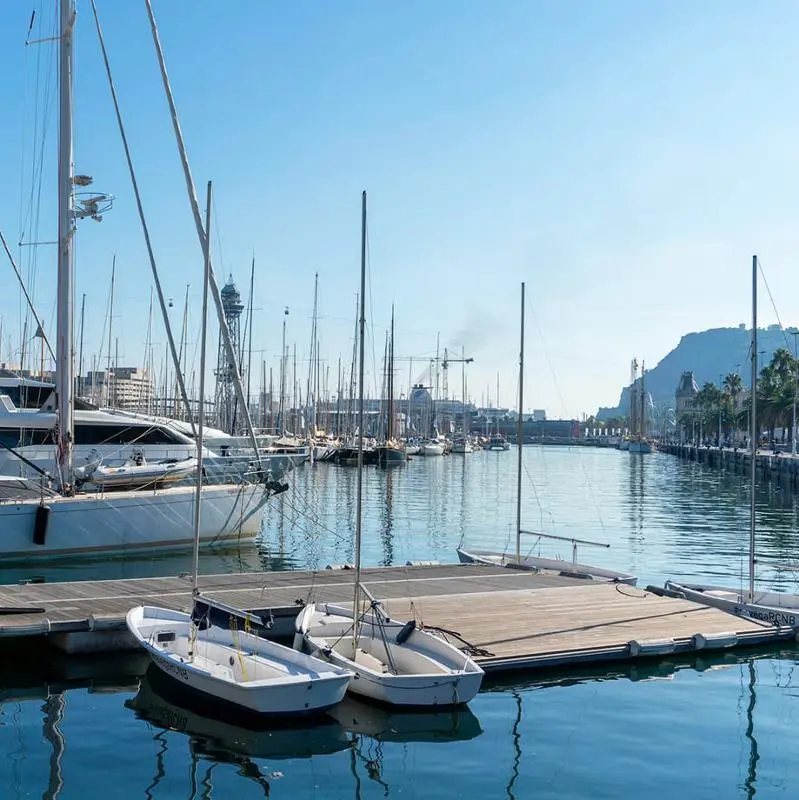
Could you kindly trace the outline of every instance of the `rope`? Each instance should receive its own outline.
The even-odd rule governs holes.
[[[494,653],[471,643],[456,631],[437,626],[426,626],[423,630],[430,631],[437,631],[441,633],[454,638],[461,642],[465,646],[460,649],[468,655],[478,656],[493,657]]]
[[[615,583],[615,588],[617,592],[627,597],[638,599],[644,599],[651,595],[644,590],[638,590],[643,593],[638,594],[622,589],[622,586],[626,586],[627,584]]]

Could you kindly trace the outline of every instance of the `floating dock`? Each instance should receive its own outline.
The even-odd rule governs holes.
[[[795,638],[793,631],[730,615],[719,610],[639,588],[487,566],[434,564],[364,569],[361,580],[381,602],[390,616],[457,633],[471,648],[486,672],[543,669],[766,644]],[[136,646],[125,626],[125,613],[134,606],[150,604],[188,611],[190,603],[190,581],[185,577],[0,585],[0,638],[45,637],[52,645],[68,653],[89,653],[124,649]],[[309,600],[352,603],[353,572],[345,569],[216,575],[200,577],[202,594],[228,604],[272,617],[276,634],[290,635],[298,609]]]

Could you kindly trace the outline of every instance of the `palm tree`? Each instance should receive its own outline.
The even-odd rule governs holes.
[[[741,378],[737,371],[729,374],[724,378],[723,385],[724,404],[723,412],[723,416],[726,432],[728,436],[735,431],[736,434],[739,426],[740,413],[738,401],[743,389],[743,383]]]

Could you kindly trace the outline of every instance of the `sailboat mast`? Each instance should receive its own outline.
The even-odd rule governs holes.
[[[364,406],[364,360],[365,322],[365,285],[366,263],[366,231],[367,209],[366,191],[362,191],[361,239],[361,265],[359,309],[359,341],[358,424],[358,447],[355,534],[354,556],[355,566],[353,611],[353,622],[357,622],[360,582],[361,560],[360,556],[362,523],[363,466]],[[357,623],[354,632],[354,636],[357,640]]]
[[[197,468],[194,513],[194,542],[192,566],[192,598],[198,594],[198,583],[201,497],[203,472],[203,442],[206,354],[208,295],[208,290],[210,279],[210,225],[212,190],[212,184],[209,180],[207,187],[207,197],[204,246],[204,268],[202,318],[200,353],[199,398],[199,410],[197,428]]]
[[[59,72],[59,106],[58,203],[57,331],[56,362],[58,424],[57,429],[57,458],[63,492],[72,492],[74,427],[73,404],[74,378],[73,351],[73,308],[72,303],[74,288],[72,252],[73,202],[72,181],[72,158],[73,152],[72,129],[73,43],[72,39],[75,16],[72,0],[60,0]]]
[[[524,372],[524,333],[525,311],[525,282],[521,283],[521,323],[519,369],[519,398],[517,428],[517,449],[518,453],[517,476],[516,560],[521,564],[521,502],[523,459],[523,394]]]
[[[757,439],[757,426],[756,421],[757,403],[756,399],[757,387],[757,257],[755,254],[752,259],[752,331],[751,354],[751,381],[750,440],[750,525],[749,548],[749,603],[753,602],[754,597],[755,541],[755,504],[756,474]]]
[[[246,402],[249,411],[251,400],[251,383],[252,359],[253,314],[254,310],[253,304],[254,294],[254,284],[255,256],[253,255],[251,267],[248,323],[248,332],[247,336],[248,346],[247,376],[246,391]]]
[[[645,362],[642,361],[641,373],[640,396],[640,408],[639,431],[640,438],[644,439],[646,435],[645,412]]]
[[[85,292],[82,296],[81,308],[80,325],[79,353],[78,366],[78,378],[76,383],[80,386],[81,377],[83,374],[83,356],[84,334],[85,308],[86,295]],[[0,347],[2,337],[0,335]]]
[[[116,257],[114,253],[112,260],[112,267],[110,287],[108,331],[106,375],[104,383],[105,387],[105,405],[111,405],[111,373],[112,355],[111,350],[114,304],[115,282],[115,263]]]
[[[388,416],[387,420],[386,439],[391,442],[394,438],[394,339],[394,308],[392,303],[391,329],[389,342],[388,357],[387,392],[388,392],[387,405]]]

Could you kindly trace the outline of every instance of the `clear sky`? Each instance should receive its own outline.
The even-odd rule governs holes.
[[[634,355],[654,366],[686,332],[750,321],[749,272],[752,252],[759,253],[783,324],[798,322],[793,306],[799,291],[799,104],[797,100],[799,5],[789,1],[587,0],[403,0],[300,0],[296,2],[155,0],[154,6],[195,178],[202,195],[207,179],[215,181],[215,271],[221,283],[232,272],[246,300],[252,254],[256,255],[254,358],[277,368],[284,306],[290,306],[287,339],[303,358],[309,343],[314,272],[319,272],[322,353],[331,365],[351,357],[359,261],[360,191],[369,192],[369,323],[379,360],[392,303],[396,304],[396,355],[428,358],[440,344],[475,358],[467,373],[471,396],[479,402],[501,373],[501,402],[515,404],[520,282],[525,279],[529,296],[525,406],[568,417],[616,402]],[[76,249],[77,303],[87,295],[85,365],[99,349],[107,312],[111,259],[116,253],[118,274],[114,331],[123,364],[142,362],[151,279],[88,0],[79,0],[76,31],[75,170],[95,176],[94,188],[117,196],[103,223],[81,222]],[[54,326],[55,251],[51,246],[17,248],[19,239],[51,241],[55,236],[56,50],[52,44],[24,45],[32,8],[38,8],[32,39],[52,36],[55,0],[4,3],[0,40],[0,175],[0,226],[24,268],[49,334]],[[186,284],[190,284],[192,342],[198,336],[202,265],[143,2],[97,0],[166,293],[174,299],[173,320],[179,327]],[[2,360],[18,359],[21,336],[20,296],[4,258],[1,269]],[[764,324],[776,319],[765,294],[760,313]],[[398,363],[398,384],[407,385],[407,361]],[[159,327],[154,334],[160,363],[164,337]],[[449,377],[460,393],[460,369]]]

